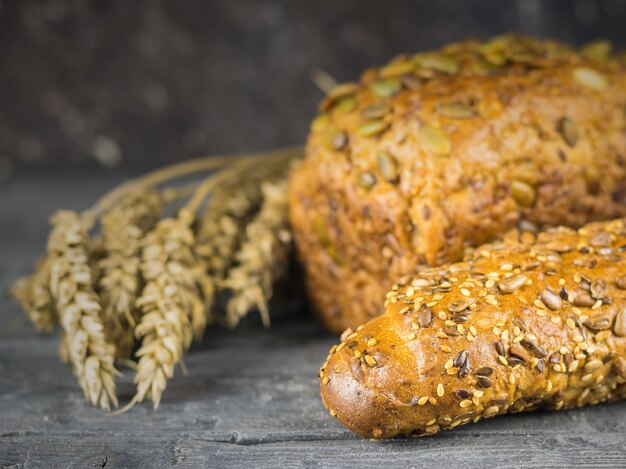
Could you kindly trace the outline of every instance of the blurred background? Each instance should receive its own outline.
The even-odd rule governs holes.
[[[355,79],[364,68],[381,64],[398,53],[437,47],[447,42],[473,37],[485,38],[502,32],[515,31],[581,44],[599,36],[611,39],[619,49],[626,45],[626,0],[314,0],[221,0],[197,1],[119,0],[107,1],[53,0],[1,0],[0,5],[0,179],[7,180],[21,173],[61,167],[143,169],[204,154],[260,150],[302,143],[322,94],[310,78],[320,69],[340,81]]]

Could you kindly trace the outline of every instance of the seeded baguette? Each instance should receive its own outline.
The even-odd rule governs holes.
[[[290,215],[298,251],[303,264],[312,304],[324,325],[334,332],[357,326],[382,312],[382,298],[397,278],[416,273],[416,266],[461,261],[466,250],[490,241],[517,226],[533,229],[564,225],[576,228],[590,222],[626,216],[626,62],[608,57],[606,44],[598,43],[579,52],[563,44],[505,35],[484,43],[473,41],[450,45],[438,51],[398,57],[384,67],[365,71],[359,83],[343,84],[329,92],[313,125],[307,144],[305,161],[292,175],[290,190]]]
[[[426,269],[416,277],[396,285],[387,296],[385,313],[358,328],[356,332],[347,331],[341,343],[333,347],[320,372],[322,398],[331,415],[356,434],[369,438],[386,438],[401,434],[426,435],[501,414],[548,408],[559,410],[626,398],[626,219],[590,224],[577,231],[566,228],[553,229],[535,237],[528,233],[501,243],[483,246],[466,262]]]

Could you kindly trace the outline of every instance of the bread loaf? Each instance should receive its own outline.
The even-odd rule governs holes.
[[[325,326],[338,333],[350,325],[354,327],[381,313],[384,295],[398,277],[415,273],[417,265],[460,261],[467,249],[490,241],[517,226],[528,229],[564,225],[578,228],[588,222],[626,216],[626,60],[607,57],[607,50],[601,42],[578,52],[565,45],[506,35],[484,43],[473,41],[450,45],[438,51],[397,57],[384,67],[365,71],[359,83],[344,84],[331,91],[323,102],[307,142],[305,162],[293,173],[290,188],[290,215],[299,254],[304,266],[311,301]]]
[[[545,408],[562,409],[626,398],[626,227],[624,219],[588,225],[577,231],[560,227],[534,237],[528,233],[502,243],[483,246],[466,262],[426,269],[417,276],[396,285],[387,296],[385,313],[346,335],[338,346],[334,346],[320,373],[322,399],[332,415],[353,432],[367,438],[385,438],[400,434],[426,435],[501,414]]]

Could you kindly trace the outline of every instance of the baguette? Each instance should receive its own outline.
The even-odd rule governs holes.
[[[387,296],[385,313],[346,335],[338,346],[334,346],[320,372],[322,400],[332,415],[353,432],[368,438],[386,438],[401,434],[426,435],[501,414],[548,408],[559,410],[626,398],[626,218],[609,222],[590,224],[576,231],[566,228],[553,229],[535,236],[526,233],[500,243],[483,246],[468,261],[424,270],[417,276],[397,284]]]
[[[299,255],[303,263],[311,303],[325,327],[335,332],[357,326],[382,312],[382,298],[397,278],[415,273],[417,266],[461,261],[466,250],[497,238],[517,226],[532,229],[563,225],[577,228],[589,222],[626,217],[626,61],[605,56],[606,47],[586,48],[582,53],[562,44],[506,35],[484,43],[475,41],[453,44],[438,51],[399,57],[384,67],[366,71],[359,83],[342,85],[328,93],[307,142],[305,162],[292,174],[290,189],[290,215]]]

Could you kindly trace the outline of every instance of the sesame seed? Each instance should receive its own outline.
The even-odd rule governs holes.
[[[432,405],[436,405],[438,403],[437,399],[433,397],[429,397],[429,403]]]
[[[453,365],[454,360],[451,357],[444,365],[444,367],[446,370],[451,368]]]
[[[583,336],[581,335],[577,335],[573,337],[573,341],[577,343],[583,342],[584,340]]]
[[[561,320],[562,319],[558,316],[552,316],[551,318],[551,322],[557,324],[555,323],[559,323]]]
[[[568,318],[566,321],[566,325],[572,330],[576,328],[576,325],[572,318]]]
[[[508,340],[509,336],[509,332],[510,331],[506,330],[502,332],[501,336],[502,340]]]
[[[442,339],[447,339],[448,337],[444,332],[440,330],[441,331],[437,331],[436,336]]]
[[[477,331],[475,327],[473,325],[471,326],[470,327],[470,332],[475,336],[477,335]]]
[[[418,401],[418,405],[421,406],[425,405],[428,401],[429,400],[429,396],[422,396]]]
[[[326,385],[330,381],[328,377],[324,377],[322,380],[322,384]]]
[[[443,384],[439,383],[437,387],[437,394],[439,397],[443,397],[445,392]]]
[[[377,344],[377,339],[375,338],[371,338],[367,341],[367,345],[370,347],[371,347]]]
[[[329,412],[329,414],[333,417],[337,416],[336,415],[336,412],[334,410],[330,409]]]
[[[460,402],[459,405],[462,408],[466,408],[472,405],[472,401],[468,399],[467,399]]]
[[[552,381],[548,381],[548,382],[546,386],[546,390],[547,392],[551,392],[553,388],[553,384]]]
[[[565,354],[569,353],[569,349],[567,347],[563,346],[559,349],[559,353],[562,355],[567,355]]]
[[[597,310],[603,304],[602,299],[597,299],[591,307],[592,310]]]
[[[445,321],[447,318],[447,316],[445,312],[444,311],[440,311],[438,314],[438,316],[440,319]]]
[[[460,290],[462,294],[463,295],[467,297],[469,297],[471,293],[470,292],[470,291],[464,288]]]
[[[416,334],[414,333],[410,333],[407,337],[408,340],[411,341],[416,339]]]
[[[448,371],[446,373],[449,375],[454,375],[458,374],[458,373],[460,369],[456,367],[452,367],[446,370]]]
[[[504,356],[500,355],[499,354],[498,359],[503,365],[508,366],[508,362],[506,358]]]
[[[357,358],[360,358],[362,354],[359,350],[357,350],[354,352],[354,356]]]
[[[439,348],[443,351],[447,353],[450,353],[452,350],[449,346],[445,345],[443,345]]]
[[[409,310],[410,309],[409,306],[405,306],[399,310],[398,313],[402,315],[407,313]]]
[[[410,297],[414,295],[415,291],[413,287],[409,286],[406,290],[406,292],[405,292],[407,297]]]
[[[426,421],[426,426],[429,426],[435,424],[437,420],[436,419],[435,417],[434,419],[432,419],[427,422]]]

